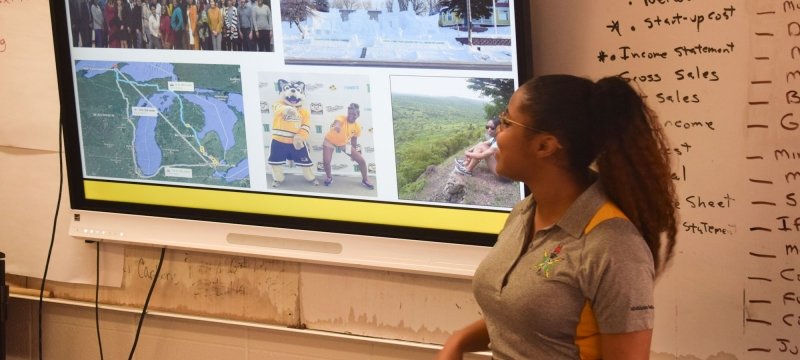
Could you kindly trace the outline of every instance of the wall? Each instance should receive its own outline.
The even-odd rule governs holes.
[[[443,342],[449,332],[475,319],[479,313],[471,294],[469,281],[378,271],[373,271],[213,254],[168,251],[158,279],[136,352],[139,359],[161,359],[190,358],[205,359],[236,358],[315,359],[413,359],[433,357],[437,348],[434,344]],[[124,358],[131,349],[140,311],[157,267],[160,250],[155,248],[126,247],[125,251],[124,274],[121,287],[101,287],[99,322],[105,359]],[[95,292],[94,286],[49,281],[46,286],[53,296],[44,302],[43,319],[44,358],[71,359],[100,359],[93,307]],[[38,359],[38,298],[16,296],[9,307],[8,354],[10,359]],[[41,284],[37,279],[11,275],[10,284],[17,286],[38,289]],[[486,359],[485,355],[475,354],[467,359]]]
[[[800,155],[795,107],[799,104],[796,75],[800,28],[796,20],[800,3],[770,0],[732,1],[620,0],[600,1],[573,0],[534,2],[535,70],[540,74],[565,72],[594,77],[624,73],[646,93],[669,137],[680,201],[681,227],[675,259],[657,284],[656,323],[651,359],[791,359],[797,357],[797,315],[800,311],[797,271],[798,174]],[[170,252],[152,307],[197,315],[231,318],[288,328],[308,328],[305,332],[261,330],[244,325],[217,325],[195,320],[157,320],[144,323],[151,335],[141,342],[150,351],[197,348],[213,343],[246,355],[281,358],[420,358],[432,354],[419,343],[441,343],[449,333],[479,316],[468,281],[389,272],[261,260],[233,256]],[[45,327],[60,330],[47,336],[47,350],[62,356],[77,347],[90,349],[96,346],[90,311],[75,306],[49,305],[45,315]],[[159,252],[155,248],[126,247],[121,289],[102,288],[102,302],[139,306]],[[101,328],[114,339],[109,346],[121,354],[129,347],[133,317],[105,311]],[[33,302],[15,299],[15,311],[22,320],[12,322],[22,336],[17,344],[35,344]],[[92,287],[54,283],[48,286],[57,297],[92,300]],[[335,334],[365,335],[371,339],[339,352],[334,351]],[[298,345],[277,356],[256,352],[283,342]],[[380,339],[401,339],[402,355],[381,345]],[[26,359],[36,354],[29,345],[13,348],[15,358]],[[5,148],[3,165],[23,163],[22,156]],[[186,287],[201,268],[215,275],[203,275],[204,283]],[[60,334],[81,330],[78,342],[64,341]],[[9,236],[19,236],[29,230],[13,227]],[[35,279],[17,278],[34,288]],[[219,335],[225,340],[204,340]],[[46,169],[29,169],[51,175]],[[233,315],[224,309],[237,308]]]
[[[358,360],[375,359],[388,360],[432,358],[435,353],[435,346],[406,343],[342,335],[338,336],[305,330],[292,332],[275,329],[182,319],[167,318],[156,315],[150,315],[143,326],[134,359],[281,359],[297,360],[302,359]],[[71,305],[57,304],[48,304],[45,311],[43,336],[45,343],[43,359],[100,359],[94,309]],[[99,314],[104,359],[124,359],[129,356],[139,315],[125,312],[100,310]],[[36,337],[36,307],[33,301],[11,299],[10,312],[27,321],[12,321],[9,326],[8,359],[38,359],[38,351],[36,341],[28,341],[27,337]],[[486,359],[486,356],[468,355],[467,360]]]

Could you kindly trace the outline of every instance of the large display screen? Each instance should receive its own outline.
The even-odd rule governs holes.
[[[507,0],[235,0],[51,0],[56,56],[72,207],[78,209],[445,242],[491,245],[510,208],[525,195],[521,184],[495,175],[493,157],[469,158],[464,152],[492,149],[497,116],[504,110],[514,89],[531,75],[529,4]]]

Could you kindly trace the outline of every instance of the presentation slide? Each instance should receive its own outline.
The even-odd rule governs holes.
[[[126,204],[153,206],[184,218],[183,210],[263,215],[269,225],[280,224],[279,218],[322,220],[351,225],[366,224],[428,230],[493,234],[499,230],[509,209],[525,195],[521,184],[495,174],[493,156],[475,160],[466,154],[494,147],[496,120],[520,81],[518,54],[530,52],[530,44],[518,44],[513,1],[301,0],[66,0],[65,22],[70,27],[68,51],[56,55],[71,65],[70,79],[59,73],[59,80],[73,83],[74,119],[65,120],[67,149],[71,179],[82,179],[72,189],[74,205],[126,211]],[[302,228],[315,229],[312,221]]]

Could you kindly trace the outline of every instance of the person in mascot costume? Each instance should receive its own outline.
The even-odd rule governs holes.
[[[297,166],[302,168],[304,178],[313,185],[319,185],[312,170],[313,163],[310,158],[307,142],[310,130],[310,111],[304,107],[305,101],[305,83],[298,81],[289,81],[279,78],[278,83],[280,94],[279,100],[273,106],[272,140],[268,162],[272,169],[273,179],[272,187],[278,187],[284,180],[283,167],[289,159]]]

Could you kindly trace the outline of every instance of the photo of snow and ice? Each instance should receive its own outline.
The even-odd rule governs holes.
[[[510,71],[513,56],[512,32],[509,0],[444,0],[281,0],[283,48],[286,64],[378,66],[397,67],[467,69]],[[470,4],[471,20],[467,20],[467,10],[465,4]]]
[[[498,148],[495,138],[500,113],[506,108],[514,89],[514,79],[413,76],[391,76],[393,130],[394,134],[398,198],[405,200],[510,208],[523,197],[521,185],[497,174],[494,155]]]

